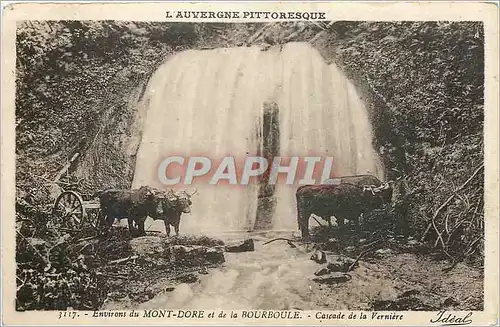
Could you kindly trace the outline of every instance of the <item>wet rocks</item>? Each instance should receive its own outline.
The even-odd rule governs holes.
[[[328,262],[327,267],[331,272],[347,272],[352,265],[354,264],[355,260],[351,258],[347,257],[343,257],[339,256],[334,261]]]
[[[321,264],[326,263],[327,259],[326,258],[326,254],[322,251],[316,251],[311,255],[310,259],[316,262],[317,263]]]
[[[224,249],[221,247],[215,247],[211,248],[206,248],[206,253],[205,253],[207,261],[210,263],[223,263],[225,262],[224,253],[223,255]]]
[[[327,266],[323,266],[319,268],[314,274],[316,276],[321,276],[329,274],[331,272],[328,268]]]
[[[253,239],[245,239],[247,240],[234,242],[231,245],[231,243],[225,246],[225,251],[228,252],[251,252],[255,250],[254,246],[254,242]]]
[[[200,278],[209,273],[212,269],[225,262],[224,253],[224,243],[220,240],[205,236],[184,235],[169,237],[163,234],[150,235],[134,238],[120,238],[118,242],[109,243],[109,250],[120,249],[122,244],[128,246],[128,250],[115,253],[116,259],[108,262],[102,267],[103,273],[118,278],[109,278],[107,282],[112,283],[111,289],[127,295],[127,302],[117,297],[112,299],[105,307],[112,307],[114,302],[118,301],[122,304],[138,307],[143,303],[147,306],[156,301],[162,302],[161,296],[156,300],[158,294],[167,294],[175,298],[183,297],[192,293],[190,284],[199,282]],[[107,248],[103,256],[110,255]],[[123,235],[129,236],[128,230]]]
[[[414,296],[416,296],[420,295],[421,292],[415,289],[411,289],[413,290],[406,291],[402,293],[402,294],[397,297],[399,298],[406,298]]]
[[[129,295],[127,294],[122,293],[118,292],[110,292],[112,293],[108,293],[107,297],[104,301],[103,306],[100,308],[103,310],[123,310],[123,309],[132,307],[132,301]]]
[[[348,281],[352,279],[352,278],[349,274],[337,272],[326,275],[315,277],[312,280],[315,282],[322,284],[332,284],[343,283]]]
[[[221,240],[206,236],[181,235],[173,236],[165,238],[165,243],[169,245],[197,245],[209,247],[223,246],[224,242]]]
[[[349,268],[355,261],[354,259],[341,255],[328,254],[323,251],[316,251],[312,254],[310,259],[320,264],[327,264],[323,267],[325,267],[331,272],[346,272]]]
[[[196,266],[206,264],[217,264],[225,262],[225,260],[222,247],[218,247],[192,246],[174,245],[169,248],[170,252],[170,258],[171,262],[175,262],[176,264],[180,264],[186,266]]]
[[[344,273],[348,271],[350,267],[354,264],[355,260],[351,258],[347,257],[339,256],[333,257],[335,256],[328,257],[325,255],[326,258],[328,258],[323,265],[318,268],[318,270],[313,274],[316,276],[322,276],[333,273]]]
[[[218,264],[226,261],[223,254],[224,250],[221,246],[210,247],[198,245],[171,245],[165,241],[165,237],[153,236],[143,236],[131,240],[130,244],[133,252],[138,255],[144,260],[158,266],[163,266],[174,263],[183,266],[194,266],[210,264]]]

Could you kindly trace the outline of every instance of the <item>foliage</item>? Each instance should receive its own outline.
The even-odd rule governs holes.
[[[78,310],[94,310],[98,309],[105,297],[105,292],[104,284],[94,270],[88,270],[84,265],[76,263],[73,267],[66,267],[59,269],[54,268],[42,271],[38,271],[31,268],[17,269],[17,278],[21,282],[17,289],[16,304],[16,309],[20,311],[27,310],[66,310],[72,308]]]
[[[52,180],[59,169],[77,152],[84,152],[91,147],[98,133],[106,134],[105,129],[110,128],[117,130],[130,118],[127,100],[134,89],[143,84],[162,61],[178,47],[191,45],[197,40],[193,24],[171,24],[140,22],[102,21],[28,21],[19,25],[17,31],[16,130],[16,149],[18,170],[17,185],[25,191],[33,185],[33,179]],[[111,156],[121,169],[130,162],[120,162],[121,157],[112,152],[118,152],[119,144],[107,144]]]
[[[412,228],[426,237],[433,235],[433,242],[444,251],[459,259],[472,256],[482,258],[482,241],[484,230],[483,173],[478,173],[464,188],[458,189],[483,164],[484,76],[484,37],[482,24],[477,22],[337,22],[330,28],[330,42],[337,56],[337,61],[364,89],[372,109],[371,113],[378,147],[388,170],[388,178],[404,177],[405,201],[407,219]],[[452,194],[456,194],[442,210],[437,210]]]
[[[73,247],[78,237],[83,237],[86,231],[67,239],[51,224],[54,220],[51,214],[52,201],[62,190],[53,183],[56,176],[76,153],[89,153],[97,139],[106,146],[100,154],[110,158],[105,163],[112,162],[110,172],[121,170],[134,163],[123,160],[118,143],[113,139],[105,143],[109,135],[105,131],[111,129],[117,132],[121,126],[127,125],[131,117],[127,102],[132,91],[144,85],[152,73],[167,56],[185,47],[192,46],[197,39],[197,26],[193,24],[172,24],[147,22],[97,21],[26,21],[18,24],[16,44],[17,57],[16,70],[16,173],[17,269],[18,287],[17,310],[42,309],[95,309],[102,303],[105,286],[98,277],[94,268],[81,263],[80,250]],[[117,240],[111,238],[100,243],[98,248],[91,247],[91,263],[99,259],[102,255],[117,256],[116,251],[125,250],[123,246],[116,249]],[[106,176],[89,177],[79,184],[79,191],[89,191],[94,186],[114,177],[106,170]],[[125,180],[114,186],[127,185],[130,181]],[[117,175],[123,180],[123,173]]]
[[[64,310],[70,308],[83,310],[96,309],[102,304],[106,294],[106,288],[104,282],[93,268],[93,256],[84,255],[81,250],[72,246],[77,238],[72,237],[68,234],[61,233],[58,229],[51,225],[53,220],[49,211],[37,208],[24,203],[24,207],[20,208],[18,215],[26,218],[20,220],[16,233],[17,290],[16,303],[17,310],[39,310],[43,309]]]

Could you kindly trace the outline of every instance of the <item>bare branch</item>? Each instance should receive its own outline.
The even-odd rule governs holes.
[[[286,238],[277,238],[273,239],[262,244],[265,245],[278,240],[283,240],[291,243],[296,242],[302,242],[299,240],[293,240]]]

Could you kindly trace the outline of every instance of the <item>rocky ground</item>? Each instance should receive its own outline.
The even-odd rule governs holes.
[[[162,308],[207,309],[216,307],[229,309],[382,310],[483,310],[483,267],[474,267],[460,263],[456,264],[431,245],[421,242],[413,236],[394,232],[395,228],[390,220],[379,215],[365,221],[361,232],[356,232],[353,226],[337,227],[317,226],[311,228],[312,239],[303,242],[296,231],[274,231],[222,233],[218,237],[184,234],[167,237],[161,227],[148,231],[146,236],[133,238],[126,227],[114,226],[106,235],[97,235],[93,229],[84,229],[72,235],[50,227],[50,213],[42,211],[37,213],[36,225],[25,222],[19,226],[17,239],[18,253],[16,258],[18,279],[17,310],[49,309],[64,310],[70,308],[83,310],[149,308]]]
[[[198,235],[185,235],[170,237],[161,232],[148,231],[147,236],[132,238],[125,227],[114,226],[107,236],[63,235],[51,242],[36,238],[25,238],[17,245],[24,247],[24,256],[18,258],[18,310],[31,310],[39,307],[58,309],[115,309],[158,308],[210,309],[215,307],[228,309],[375,310],[483,310],[483,270],[460,263],[454,264],[413,237],[365,230],[357,235],[348,230],[341,231],[336,228],[318,227],[312,229],[313,239],[304,243],[294,231],[237,233],[220,235],[220,239]]]
[[[103,276],[107,277],[108,291],[107,297],[103,307],[112,306],[125,309],[135,307],[140,303],[150,300],[159,293],[172,291],[179,283],[192,283],[198,281],[200,275],[208,274],[210,269],[220,266],[224,261],[224,243],[219,240],[202,236],[198,237],[191,236],[169,237],[159,233],[150,233],[146,236],[139,237],[128,240],[128,250],[120,253],[120,258],[108,261],[100,269]]]
[[[462,264],[450,265],[449,261],[437,254],[412,237],[399,236],[370,242],[360,238],[357,246],[350,245],[346,247],[339,246],[337,239],[331,239],[318,247],[327,249],[333,247],[334,251],[316,250],[310,258],[319,264],[312,280],[320,284],[316,302],[319,306],[363,310],[421,310],[425,311],[446,309],[465,310],[483,310],[483,276],[481,271]]]
[[[224,261],[224,243],[219,240],[203,236],[184,236],[167,238],[164,234],[149,232],[148,236],[132,238],[127,228],[115,226],[103,236],[90,229],[74,235],[65,233],[44,239],[36,237],[20,238],[18,245],[22,250],[23,255],[17,258],[18,279],[17,310],[48,309],[64,310],[70,308],[84,310],[96,310],[109,302],[118,303],[124,308],[133,307],[152,298],[158,293],[172,289],[179,283],[191,283],[197,281],[200,274],[207,274],[209,269],[220,266]]]
[[[321,309],[380,310],[434,310],[445,309],[468,310],[482,310],[483,279],[481,271],[461,264],[455,265],[450,271],[450,262],[432,254],[419,242],[410,237],[391,237],[381,241],[359,240],[353,245],[332,237],[304,244],[290,232],[254,232],[245,234],[224,235],[225,247],[221,241],[205,238],[180,237],[167,238],[162,234],[153,234],[132,240],[129,259],[115,263],[108,263],[104,270],[112,279],[110,292],[102,309],[163,308],[206,309],[217,307],[232,309],[290,309],[313,310]],[[336,234],[320,230],[319,235]]]

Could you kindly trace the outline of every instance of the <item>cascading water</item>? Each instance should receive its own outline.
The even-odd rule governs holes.
[[[165,189],[158,179],[157,170],[160,162],[171,155],[193,156],[201,155],[216,159],[228,155],[240,158],[255,154],[266,145],[264,133],[266,102],[277,105],[279,146],[273,148],[283,157],[315,155],[333,157],[335,176],[371,173],[383,179],[383,167],[372,146],[372,129],[365,106],[352,84],[334,64],[327,65],[318,52],[307,43],[290,43],[283,46],[270,47],[266,52],[257,47],[225,48],[199,51],[191,50],[179,53],[162,64],[151,79],[141,104],[145,112],[143,133],[137,156],[133,187],[148,185]],[[255,183],[245,186],[197,184],[189,188],[199,190],[193,198],[192,212],[182,217],[181,232],[215,234],[223,231],[253,229],[260,206],[258,201],[260,185]],[[295,186],[279,184],[272,191],[275,205],[269,227],[277,229],[296,229]]]

